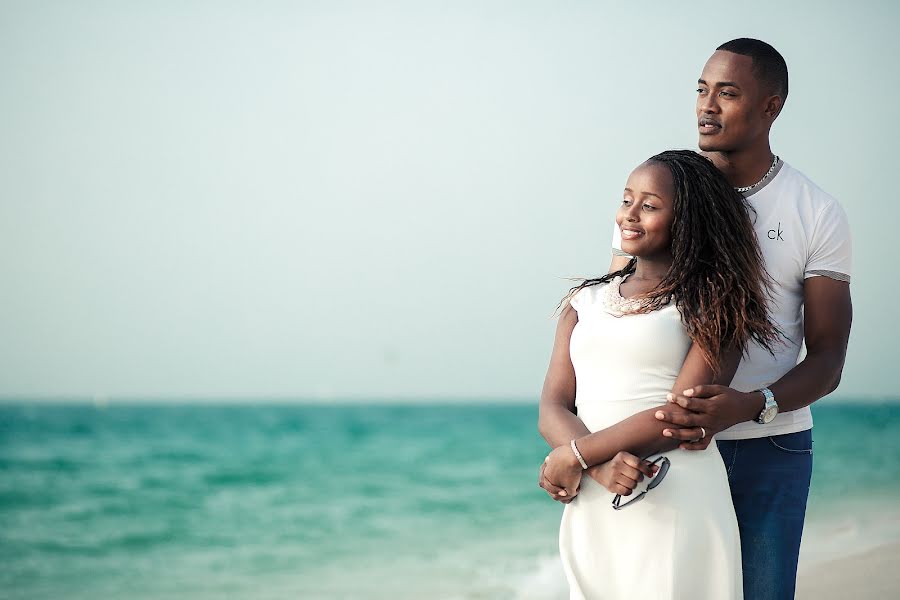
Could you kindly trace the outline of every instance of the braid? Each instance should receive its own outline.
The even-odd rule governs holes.
[[[637,260],[632,257],[626,265],[621,269],[607,274],[597,278],[584,279],[579,285],[572,287],[559,303],[554,314],[558,313],[567,302],[579,291],[584,288],[608,282],[618,276],[625,276],[635,272],[636,264]]]

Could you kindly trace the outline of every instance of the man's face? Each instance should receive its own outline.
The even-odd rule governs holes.
[[[704,151],[715,152],[732,152],[751,147],[762,139],[766,139],[773,117],[765,112],[769,98],[762,89],[753,72],[751,57],[719,50],[712,55],[704,67],[698,83],[698,94],[696,108],[698,118],[699,148]]]

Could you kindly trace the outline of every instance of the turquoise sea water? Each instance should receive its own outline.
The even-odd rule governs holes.
[[[554,563],[560,509],[536,485],[537,468],[547,450],[536,432],[536,407],[523,405],[264,405],[176,406],[7,404],[0,406],[0,593],[5,599],[198,598],[459,598],[557,598],[561,589]],[[804,556],[812,558],[900,538],[900,438],[900,403],[840,404],[827,399],[814,407],[815,467]]]

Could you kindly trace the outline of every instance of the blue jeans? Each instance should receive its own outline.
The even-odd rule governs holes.
[[[744,596],[745,600],[790,600],[794,598],[798,558],[812,469],[812,431],[807,431],[755,439],[717,441],[718,446],[726,467],[741,538]]]

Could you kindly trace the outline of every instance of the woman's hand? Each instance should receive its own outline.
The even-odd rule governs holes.
[[[658,470],[658,466],[651,463],[625,451],[620,451],[612,460],[589,468],[586,473],[611,493],[626,496],[630,495],[637,485],[645,476],[652,477]]]
[[[562,501],[570,501],[577,495],[583,471],[577,458],[569,445],[565,445],[556,448],[546,457],[541,468],[541,478],[539,483],[554,499]]]

